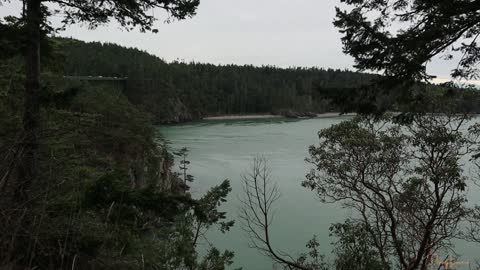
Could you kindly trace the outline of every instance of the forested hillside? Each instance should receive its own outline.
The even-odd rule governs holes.
[[[272,113],[295,115],[339,110],[320,94],[322,89],[350,89],[369,82],[374,76],[351,71],[311,68],[290,68],[286,69],[268,66],[261,67],[228,65],[223,66],[195,63],[168,63],[157,57],[136,49],[122,47],[114,44],[88,43],[72,39],[60,39],[65,57],[65,74],[73,76],[95,76],[128,77],[127,95],[131,101],[142,106],[154,115],[156,121],[161,123],[186,121],[212,115],[235,114]]]
[[[25,65],[15,39],[4,33],[18,33],[13,28],[0,24],[0,42],[5,50],[0,50],[0,199],[0,269],[205,269],[209,266],[221,267],[232,263],[233,253],[210,247],[202,258],[195,250],[198,242],[194,232],[205,231],[211,226],[218,225],[226,232],[233,224],[218,207],[225,201],[231,188],[228,181],[221,181],[198,200],[191,197],[186,184],[190,179],[182,179],[174,169],[174,155],[168,152],[163,141],[155,132],[150,115],[133,104],[119,91],[105,85],[64,79],[62,67],[67,66],[56,41],[45,39],[43,46],[40,99],[37,155],[36,159],[37,177],[27,188],[28,200],[18,195],[19,174],[25,169],[18,164],[25,152],[24,133],[22,129],[22,118],[25,95]]]

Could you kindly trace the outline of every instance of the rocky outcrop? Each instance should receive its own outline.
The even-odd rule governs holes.
[[[171,112],[170,116],[166,121],[170,123],[177,123],[189,121],[193,120],[193,117],[191,112],[179,98],[170,98],[167,106],[171,109],[169,111]]]
[[[124,153],[128,158],[127,164],[130,181],[132,188],[141,188],[153,186],[160,192],[175,193],[184,193],[186,189],[182,180],[172,170],[174,163],[172,155],[161,145],[156,148],[141,149],[137,148],[137,152]]]
[[[180,98],[168,98],[167,105],[163,110],[163,113],[157,114],[157,122],[160,124],[171,124],[187,122],[201,119],[202,116],[198,113],[192,112],[184,103]]]

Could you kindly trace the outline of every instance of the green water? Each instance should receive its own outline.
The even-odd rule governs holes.
[[[296,120],[278,119],[235,120],[215,121],[211,120],[179,125],[161,127],[159,130],[164,138],[168,140],[172,149],[187,147],[191,150],[189,158],[191,162],[190,173],[196,177],[191,189],[193,196],[200,197],[210,187],[220,183],[224,179],[230,179],[233,190],[224,208],[232,219],[237,219],[241,189],[241,174],[247,171],[252,163],[252,157],[258,154],[264,155],[269,161],[272,174],[280,189],[282,196],[276,205],[276,212],[272,229],[272,242],[275,248],[295,255],[305,250],[305,244],[313,235],[317,235],[325,254],[330,255],[332,238],[328,236],[330,223],[342,221],[352,213],[348,210],[343,209],[338,205],[320,203],[313,193],[300,185],[310,167],[304,160],[308,154],[308,146],[318,142],[317,131],[350,118],[346,117],[327,118]],[[213,232],[208,235],[209,241],[220,249],[228,249],[235,252],[235,267],[242,267],[246,270],[272,269],[272,261],[249,247],[245,235],[237,222],[235,228],[226,234]],[[480,249],[472,244],[461,243],[456,250],[468,259],[480,258]]]

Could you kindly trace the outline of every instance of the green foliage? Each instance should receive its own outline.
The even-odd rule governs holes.
[[[478,47],[475,36],[478,35],[477,18],[477,12],[480,7],[477,3],[467,0],[445,1],[411,0],[344,0],[352,8],[344,11],[337,8],[337,17],[335,24],[344,35],[342,39],[344,46],[344,51],[354,57],[358,68],[362,70],[372,70],[384,72],[386,76],[407,80],[419,80],[431,78],[426,72],[425,64],[438,54],[446,52],[446,60],[452,60],[451,51],[461,51],[463,55],[457,67],[453,70],[452,75],[456,77],[472,78],[476,76],[475,64],[478,60]],[[459,46],[450,50],[450,46],[458,41]],[[398,29],[393,29],[392,24],[399,25]],[[468,13],[472,16],[463,16]]]
[[[230,266],[233,262],[233,260],[232,260],[234,256],[233,252],[225,251],[222,255],[217,249],[213,248],[211,249],[210,249],[207,255],[204,259],[200,264],[198,269],[201,270],[223,270],[227,268],[224,266]],[[240,270],[242,269],[238,269],[236,270]]]
[[[71,0],[64,1],[48,0],[47,2],[52,2],[58,4],[62,11],[63,20],[62,21],[65,25],[81,22],[86,22],[92,28],[104,23],[108,23],[111,19],[115,19],[123,27],[129,30],[139,27],[142,32],[148,31],[157,32],[157,30],[152,28],[157,17],[151,15],[150,11],[157,8],[165,10],[172,18],[181,20],[193,16],[200,2],[199,0],[147,0],[119,1],[107,0],[99,3],[95,2],[83,2],[79,4],[75,1]]]
[[[65,74],[71,75],[119,77],[128,77],[126,94],[133,103],[140,105],[153,114],[157,122],[174,122],[197,119],[207,115],[252,113],[273,113],[288,114],[339,110],[339,107],[331,106],[329,102],[330,97],[324,99],[322,89],[338,88],[348,92],[356,85],[368,83],[374,75],[339,70],[310,68],[289,68],[285,69],[268,66],[261,67],[228,65],[218,66],[208,64],[172,62],[168,64],[157,57],[133,48],[126,48],[113,44],[89,43],[68,39],[60,39],[67,62]]]
[[[132,189],[128,180],[128,177],[117,172],[104,175],[90,183],[86,183],[84,198],[82,205],[85,209],[99,209],[111,207],[114,203],[116,208],[121,207],[120,213],[125,216],[120,217],[111,212],[112,218],[120,220],[131,220],[140,219],[139,215],[133,218],[128,214],[137,211],[150,211],[167,220],[173,220],[175,216],[180,216],[193,206],[197,204],[190,198],[189,194],[171,194],[159,193],[149,187],[137,189]]]
[[[431,254],[451,247],[451,241],[460,234],[459,225],[468,220],[470,210],[466,202],[466,191],[469,179],[463,173],[464,163],[459,161],[472,157],[479,136],[473,131],[467,132],[468,116],[456,114],[412,114],[409,121],[396,121],[390,115],[381,118],[361,117],[340,123],[319,132],[320,145],[310,147],[310,161],[315,167],[308,175],[302,185],[316,192],[322,200],[341,203],[354,211],[355,224],[335,225],[334,231],[341,235],[337,252],[348,252],[348,248],[345,244],[354,241],[365,241],[364,246],[366,252],[375,251],[383,269],[393,265],[390,259],[395,259],[401,269],[426,269],[429,263],[428,259]],[[369,235],[365,239],[348,238],[354,235],[359,237],[365,232]],[[339,263],[351,264],[356,262],[343,259]],[[352,228],[362,230],[351,232]]]
[[[224,221],[226,218],[226,212],[219,211],[218,207],[225,203],[227,195],[231,192],[232,189],[228,180],[224,180],[220,185],[212,187],[202,198],[198,200],[198,203],[195,209],[195,214],[196,222],[203,224],[203,226],[209,227],[212,225],[216,224],[220,225],[220,230],[224,233],[229,230],[234,225],[234,221]]]
[[[423,97],[422,92],[428,91],[429,85],[423,83],[437,77],[427,72],[427,65],[431,60],[440,58],[451,63],[451,77],[458,80],[467,79],[477,79],[479,74],[477,66],[480,60],[480,51],[477,38],[480,32],[478,26],[478,11],[480,7],[475,1],[466,0],[444,1],[416,0],[341,0],[348,6],[343,9],[336,8],[336,18],[334,24],[343,35],[342,40],[344,52],[354,58],[356,68],[360,71],[373,71],[383,75],[370,86],[358,88],[361,99],[354,100],[352,105],[355,110],[366,113],[381,112],[396,109],[391,107],[395,102],[379,105],[378,100],[392,98],[405,104],[410,104]],[[349,101],[349,97],[344,96],[344,101]],[[468,109],[461,107],[461,111]]]
[[[363,270],[385,270],[390,269],[388,265],[383,265],[380,259],[380,256],[375,249],[374,244],[368,232],[365,224],[347,219],[344,223],[338,223],[334,224],[330,227],[331,235],[337,238],[333,252],[335,255],[334,265],[336,270],[348,270],[352,269]]]
[[[188,174],[187,175],[188,166],[190,163],[191,162],[187,160],[187,157],[189,152],[188,148],[184,147],[178,151],[173,153],[175,155],[179,157],[180,157],[180,159],[179,164],[180,162],[179,168],[183,173],[183,181],[185,185],[185,187],[189,187],[187,185],[187,182],[192,182],[194,181],[194,177],[192,175]]]
[[[0,17],[0,48],[2,48],[0,55],[0,59],[10,58],[14,55],[18,54],[24,46],[21,39],[22,30],[21,25],[17,23],[17,19],[13,17],[6,17],[3,21]]]
[[[312,239],[307,242],[306,246],[309,251],[306,253],[301,254],[297,260],[297,263],[306,269],[313,270],[327,270],[332,268],[325,260],[325,255],[321,254],[319,249],[320,245],[315,235]]]
[[[50,15],[62,16],[64,25],[83,22],[94,28],[115,18],[123,28],[157,32],[152,27],[156,18],[148,12],[155,8],[164,9],[173,20],[194,16],[199,0],[135,1],[80,1],[31,0],[23,2],[22,18],[8,17],[0,21],[0,72],[0,113],[0,151],[7,153],[0,163],[0,212],[4,218],[0,219],[0,269],[197,269],[199,264],[193,232],[193,224],[185,218],[200,209],[206,217],[219,217],[205,221],[209,226],[225,218],[214,208],[200,208],[188,193],[178,191],[178,179],[171,173],[172,157],[163,146],[155,144],[153,129],[148,115],[132,105],[123,94],[108,87],[66,82],[58,69],[63,60],[56,52],[57,40],[45,38],[55,30],[47,23]],[[213,249],[201,264],[217,269],[223,269],[224,264],[231,264],[233,254],[227,251],[222,255]],[[26,71],[28,79],[24,85],[17,82],[24,81],[19,56],[24,56],[28,67]],[[228,183],[219,196],[210,199],[223,201],[230,190]],[[18,120],[23,112],[23,124],[22,131]],[[19,110],[21,97],[25,100],[23,110]],[[42,74],[40,74],[40,57],[42,61]],[[201,203],[210,206],[205,200]]]
[[[188,121],[211,115],[234,114],[275,113],[290,116],[306,116],[329,111],[364,112],[374,109],[382,112],[386,110],[417,111],[421,108],[439,109],[431,105],[433,97],[442,97],[455,101],[455,109],[460,112],[479,112],[478,101],[480,95],[476,91],[462,89],[453,85],[436,86],[423,84],[410,85],[415,97],[403,97],[393,90],[402,88],[385,82],[372,84],[382,77],[377,75],[340,70],[309,68],[290,68],[284,69],[268,66],[261,67],[228,65],[222,66],[197,63],[168,63],[157,57],[133,48],[125,48],[111,43],[87,43],[71,39],[55,39],[61,46],[66,58],[65,74],[74,75],[128,78],[125,88],[130,101],[140,106],[153,115],[155,121],[166,123]]]
[[[41,173],[38,181],[32,186],[31,193],[35,199],[28,217],[33,223],[26,236],[16,239],[18,265],[22,265],[34,254],[31,264],[41,267],[50,263],[56,265],[59,269],[70,268],[74,260],[77,267],[99,267],[103,269],[178,269],[187,266],[191,269],[198,269],[201,264],[219,267],[231,263],[233,254],[226,252],[222,255],[199,258],[195,249],[196,215],[202,218],[202,229],[218,222],[219,229],[224,226],[225,213],[217,208],[231,190],[228,182],[216,187],[204,198],[197,201],[192,199],[188,193],[179,192],[177,179],[170,170],[173,163],[173,157],[162,145],[155,142],[154,133],[149,116],[132,105],[123,94],[107,87],[96,87],[86,84],[57,80],[52,77],[48,94],[43,111],[42,133],[39,164]],[[14,110],[17,103],[9,104],[10,96],[1,103],[0,109],[8,113],[0,115],[1,131],[1,147],[9,147],[19,127],[19,112]],[[5,219],[0,230],[4,236],[10,235],[16,224]],[[42,240],[42,246],[33,244],[39,236]],[[6,254],[4,246],[0,246],[0,253]],[[3,169],[8,158],[1,163]],[[35,245],[33,249],[25,249],[30,245]]]

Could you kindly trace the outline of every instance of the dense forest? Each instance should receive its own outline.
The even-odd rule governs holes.
[[[209,269],[213,266],[222,268],[232,263],[233,253],[229,251],[220,251],[211,246],[202,257],[197,252],[196,247],[202,234],[212,226],[216,225],[226,232],[233,224],[219,208],[231,190],[229,182],[220,178],[218,184],[198,198],[192,198],[185,183],[192,178],[185,179],[174,168],[174,153],[168,152],[164,142],[156,133],[149,114],[130,102],[122,92],[108,85],[65,79],[63,69],[68,66],[58,42],[48,38],[42,40],[43,51],[41,69],[39,121],[36,134],[35,179],[28,184],[20,177],[25,170],[20,161],[26,151],[25,134],[22,128],[25,94],[25,66],[22,47],[17,45],[20,28],[0,22],[0,94],[0,269]]]
[[[269,66],[262,67],[229,65],[219,66],[211,64],[173,62],[169,64],[157,57],[137,49],[127,48],[114,44],[94,42],[88,43],[72,39],[56,39],[62,45],[65,57],[65,74],[72,76],[98,76],[128,78],[126,94],[133,103],[139,104],[154,115],[157,122],[175,122],[191,120],[213,115],[271,113],[292,116],[310,115],[330,111],[340,111],[337,106],[330,104],[329,99],[322,95],[322,89],[330,89],[349,90],[369,82],[374,76],[369,74],[340,70],[313,68],[280,68]]]
[[[155,123],[174,123],[194,120],[209,116],[239,114],[280,114],[288,117],[311,116],[325,112],[348,112],[358,110],[358,102],[376,103],[378,107],[383,107],[389,110],[412,110],[411,103],[419,99],[428,99],[430,94],[425,96],[426,89],[459,101],[456,106],[458,111],[473,113],[480,112],[478,91],[473,88],[459,87],[453,84],[436,85],[428,84],[417,85],[419,95],[405,102],[390,93],[388,89],[381,89],[372,94],[371,82],[376,82],[379,76],[372,74],[341,70],[314,68],[282,68],[270,66],[258,67],[254,66],[222,65],[177,62],[167,63],[160,58],[135,48],[126,48],[116,44],[95,42],[89,43],[73,39],[55,38],[61,49],[65,62],[65,76],[97,76],[121,78],[127,79],[122,87],[130,101],[153,115]],[[97,80],[96,84],[106,84]],[[114,81],[115,87],[120,83]]]
[[[344,51],[354,57],[360,70],[384,71],[383,76],[347,71],[310,68],[285,68],[166,62],[145,52],[112,44],[88,43],[77,40],[51,37],[59,32],[50,23],[51,16],[62,17],[63,26],[85,22],[91,29],[115,19],[123,28],[155,32],[152,9],[164,9],[174,19],[181,20],[195,15],[199,0],[125,1],[25,0],[19,17],[3,17],[0,23],[0,269],[152,269],[224,270],[233,264],[234,252],[220,250],[209,243],[207,231],[215,229],[226,234],[235,224],[222,209],[232,189],[228,180],[221,179],[205,193],[192,196],[188,185],[194,178],[189,172],[188,148],[171,154],[156,132],[154,124],[187,121],[219,114],[274,113],[295,117],[330,111],[345,111],[349,101],[384,103],[389,110],[400,110],[402,114],[362,115],[318,132],[318,144],[310,146],[307,160],[313,167],[302,184],[324,202],[335,201],[350,209],[355,218],[332,224],[330,231],[335,238],[331,263],[319,249],[321,244],[314,236],[306,245],[308,252],[291,256],[272,246],[269,234],[273,219],[270,213],[279,193],[265,160],[255,159],[250,174],[245,174],[240,220],[252,247],[271,259],[275,268],[310,270],[327,269],[426,270],[433,264],[432,255],[441,250],[452,250],[452,243],[459,238],[480,244],[480,207],[467,204],[468,188],[478,183],[478,176],[466,175],[465,160],[478,168],[480,124],[468,122],[470,113],[480,111],[479,93],[475,88],[460,89],[452,83],[439,86],[424,83],[426,77],[424,64],[465,33],[467,39],[480,35],[476,16],[470,18],[464,14],[479,14],[478,2],[465,1],[455,9],[448,2],[414,1],[395,0],[394,8],[404,12],[404,22],[415,19],[419,10],[424,10],[418,24],[394,37],[388,33],[377,33],[390,22],[363,22],[372,9],[385,17],[390,0],[367,0],[349,1],[351,5],[360,5],[349,14],[338,11],[336,25],[343,30]],[[474,43],[460,47],[465,57],[456,70],[457,74],[476,74],[480,49]],[[400,90],[411,96],[408,103],[398,99],[394,88],[379,93],[375,81],[381,76],[397,84],[400,79],[412,82]],[[174,156],[179,157],[180,171],[175,171]],[[422,25],[439,26],[424,30]],[[461,231],[463,223],[471,226]]]

